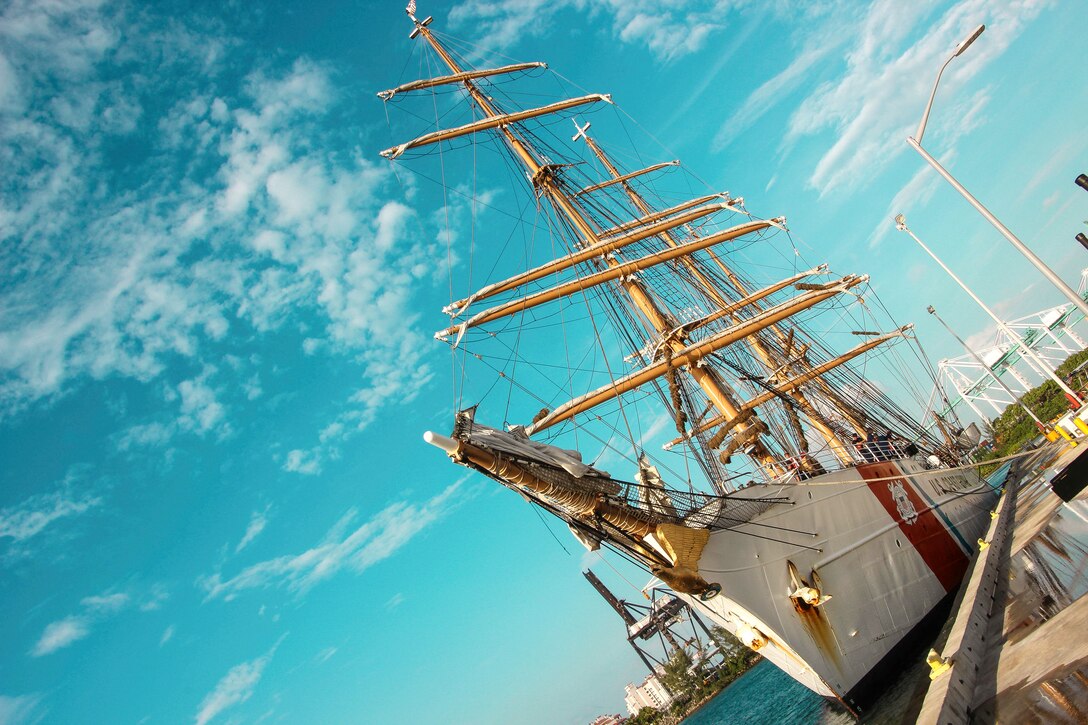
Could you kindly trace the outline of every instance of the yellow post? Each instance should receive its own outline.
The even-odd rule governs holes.
[[[1083,420],[1078,417],[1074,417],[1073,421],[1076,427],[1084,433],[1088,435],[1088,425]]]
[[[930,649],[925,662],[931,667],[929,676],[932,681],[945,672],[951,669],[952,663],[951,659],[941,657],[934,649]]]
[[[1056,442],[1060,436],[1053,428],[1045,433],[1045,438],[1050,442]]]
[[[1056,431],[1069,443],[1070,447],[1075,447],[1077,444],[1071,435],[1060,425],[1055,425],[1054,431]]]

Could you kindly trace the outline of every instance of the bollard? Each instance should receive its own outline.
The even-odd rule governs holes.
[[[1077,443],[1068,432],[1063,429],[1060,425],[1056,425],[1054,429],[1056,431],[1069,443],[1070,447],[1075,447]]]
[[[941,657],[934,649],[930,649],[925,661],[931,668],[929,676],[932,681],[951,668],[951,660]]]

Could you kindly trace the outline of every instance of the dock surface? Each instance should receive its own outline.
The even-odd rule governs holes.
[[[1017,461],[1010,470],[1005,490],[946,627],[936,650],[940,657],[916,722],[928,725],[959,725],[969,723],[1043,723],[1088,725],[1088,596],[1088,502],[1088,489],[1066,502],[1053,492],[1050,483],[1056,476],[1083,475],[1088,479],[1088,444],[1077,448],[1049,447]]]

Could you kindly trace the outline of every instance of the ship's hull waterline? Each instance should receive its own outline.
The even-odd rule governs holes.
[[[918,631],[926,618],[954,595],[976,549],[974,544],[986,529],[997,494],[972,470],[926,469],[913,459],[862,464],[794,485],[758,487],[761,492],[790,499],[733,528],[712,532],[699,562],[699,573],[708,583],[721,585],[721,595],[706,600],[696,595],[681,595],[694,606],[816,693],[841,701],[857,713],[889,684],[868,678],[891,653]],[[794,594],[800,586],[817,589],[823,602],[813,607]]]

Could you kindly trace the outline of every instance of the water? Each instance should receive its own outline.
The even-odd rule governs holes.
[[[834,708],[824,699],[791,678],[765,659],[736,681],[696,713],[684,720],[685,725],[856,725],[855,719],[843,710]],[[913,722],[928,682],[927,671],[920,655],[914,658],[918,664],[907,668],[860,720],[865,725],[896,725]]]
[[[987,483],[994,489],[998,489],[1002,487],[1011,469],[1013,461],[1008,461],[992,472],[986,479]]]
[[[764,660],[750,670],[702,708],[684,721],[684,725],[724,725],[728,724],[761,725],[782,725],[803,724],[846,725],[854,721],[846,714],[833,712],[823,699],[791,678],[768,661]]]

